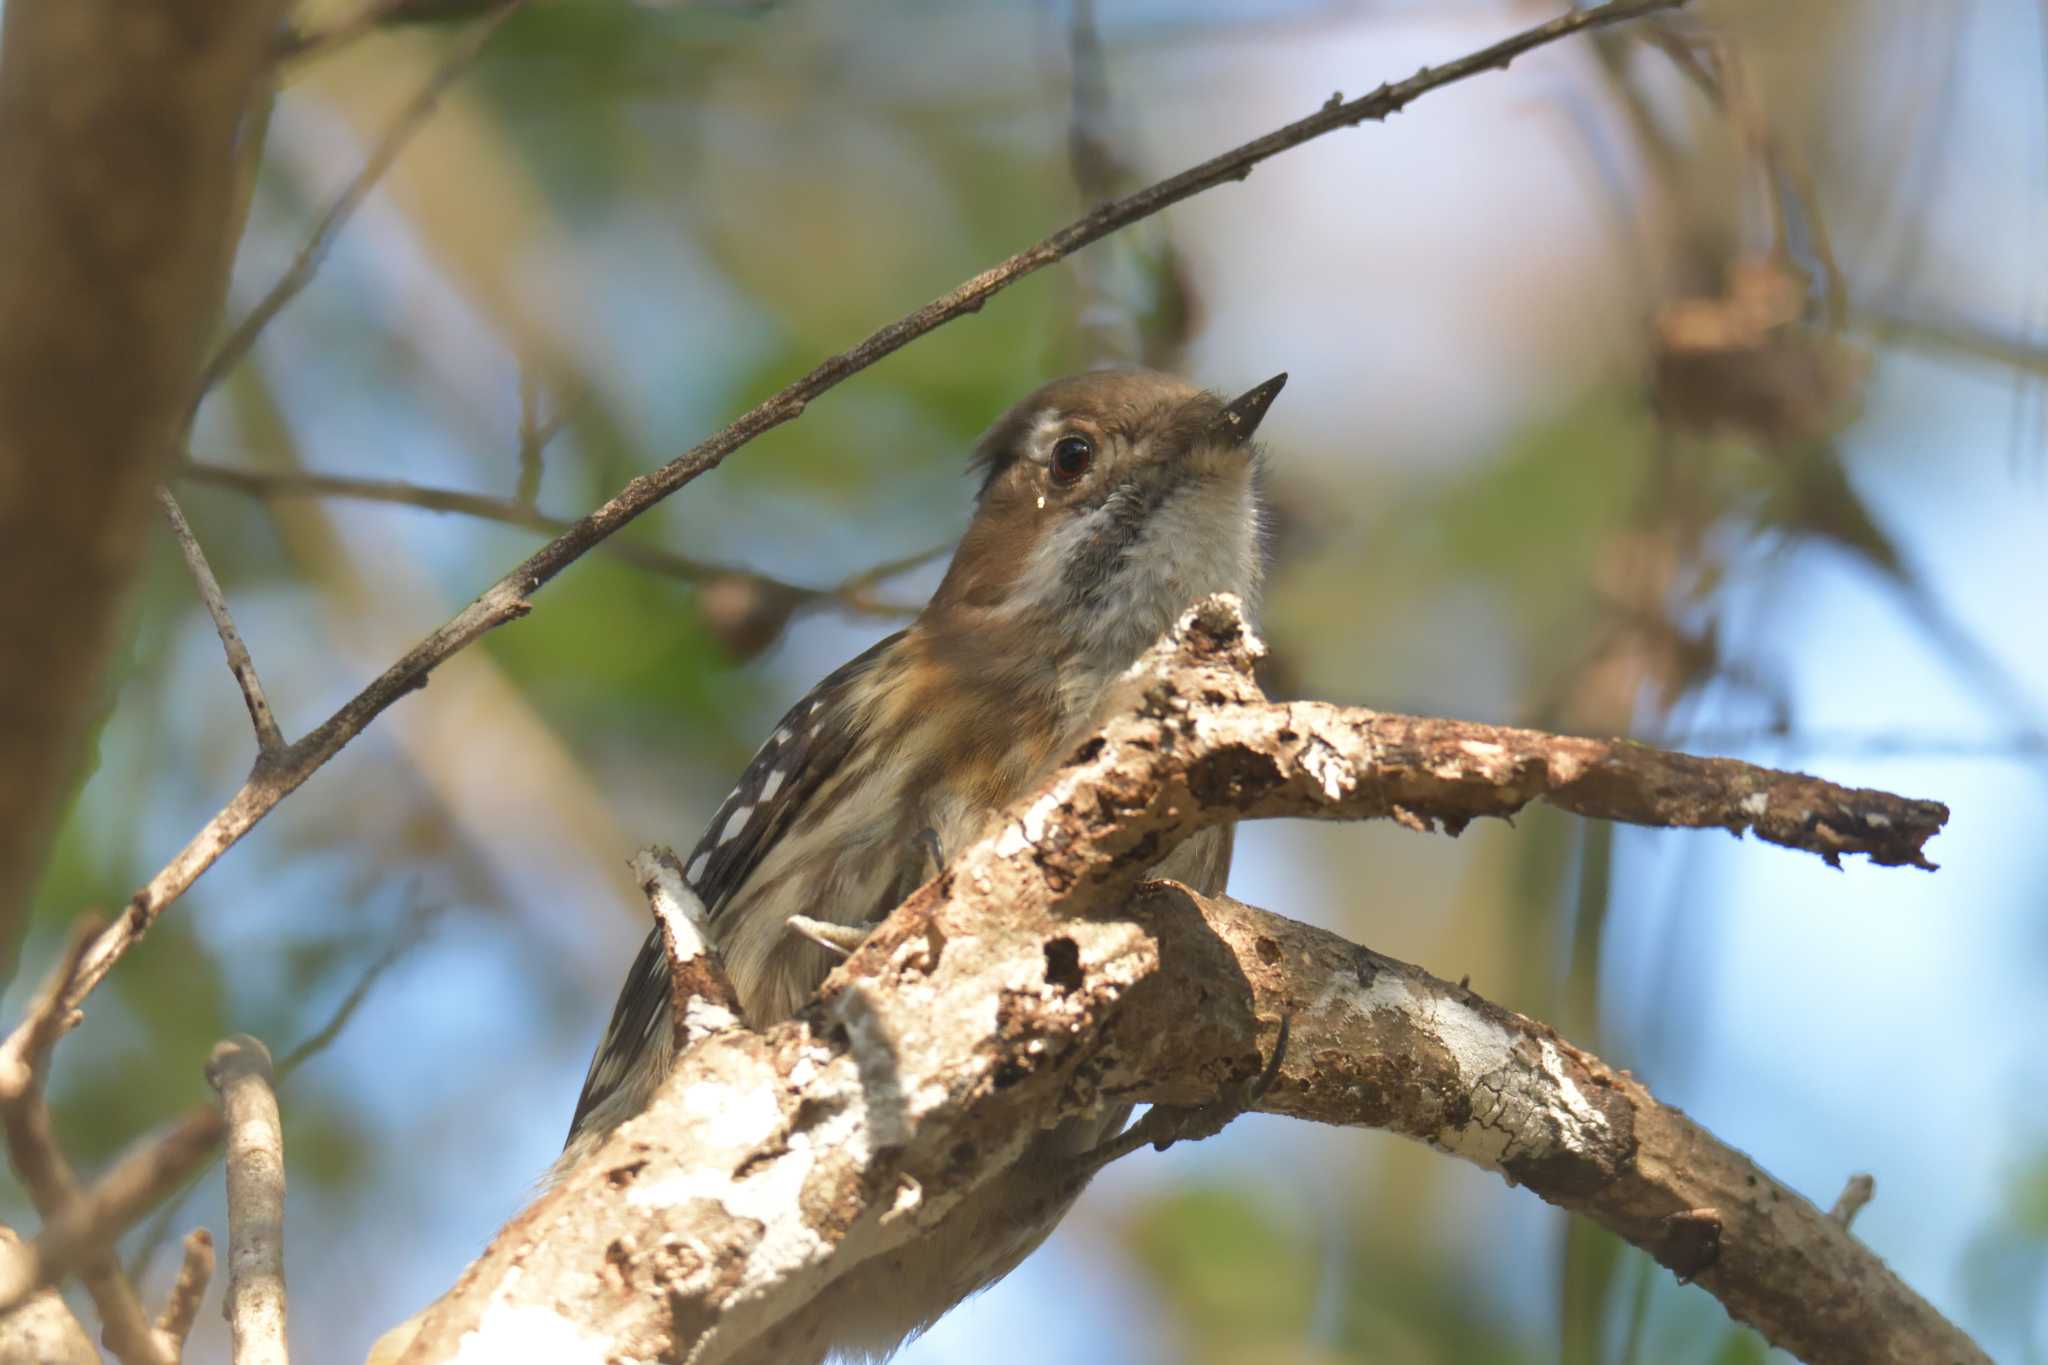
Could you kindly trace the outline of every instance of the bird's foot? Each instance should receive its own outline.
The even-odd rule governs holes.
[[[928,881],[942,872],[945,866],[945,857],[936,829],[927,826],[912,837],[912,842],[924,852],[926,859],[924,880]]]
[[[824,948],[839,958],[850,956],[861,944],[872,930],[873,925],[847,925],[800,915],[790,915],[785,922],[788,932]]]
[[[1283,1016],[1271,1057],[1257,1075],[1225,1089],[1213,1102],[1195,1106],[1153,1105],[1137,1122],[1120,1134],[1075,1157],[1076,1174],[1085,1180],[1116,1160],[1149,1144],[1157,1151],[1163,1151],[1178,1141],[1199,1141],[1220,1133],[1236,1116],[1254,1108],[1277,1080],[1290,1041],[1291,1019]]]

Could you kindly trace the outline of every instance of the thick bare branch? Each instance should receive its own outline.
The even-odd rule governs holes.
[[[58,1293],[47,1289],[13,1311],[0,1316],[0,1365],[100,1365],[100,1356],[90,1337]],[[0,1225],[0,1263],[20,1251],[21,1241],[11,1229]]]
[[[1778,1181],[1682,1112],[1659,1103],[1640,1082],[1561,1038],[1549,1026],[1495,1006],[1466,989],[1313,928],[1227,899],[1207,900],[1172,884],[1157,884],[1134,907],[1169,963],[1227,948],[1223,979],[1243,990],[1254,1017],[1290,1014],[1294,1040],[1260,1109],[1315,1121],[1396,1131],[1498,1172],[1555,1205],[1593,1219],[1651,1255],[1684,1282],[1697,1281],[1737,1319],[1806,1361],[1817,1362],[1960,1362],[1989,1360],[1971,1340],[1905,1284],[1837,1218]],[[1170,1042],[1174,1024],[1215,984],[1169,966],[1132,999],[1129,1035],[1148,1027]],[[1195,1075],[1203,1053],[1153,1062],[1165,1074]]]
[[[259,88],[281,2],[222,5],[212,0],[172,0],[142,8],[112,0],[20,0],[6,5],[0,44],[0,165],[7,169],[0,233],[0,577],[0,635],[17,665],[0,670],[0,982],[11,976],[24,906],[78,772],[125,594],[148,542],[150,495],[173,455],[228,251],[237,132]]]
[[[1735,1316],[1812,1360],[1981,1360],[1974,1348],[1830,1219],[1627,1078],[1533,1023],[1403,965],[1278,917],[1138,880],[1180,840],[1207,824],[1271,815],[1401,818],[1419,827],[1511,812],[1533,799],[1649,823],[1750,827],[1828,857],[1851,851],[1910,864],[1946,813],[1939,805],[1832,787],[1807,777],[1641,748],[1262,698],[1250,678],[1258,648],[1231,598],[1201,604],[1125,680],[1124,714],[876,930],[796,1020],[761,1035],[730,1027],[699,1040],[649,1108],[513,1222],[424,1324],[405,1360],[423,1363],[539,1339],[593,1353],[756,1365],[803,1356],[808,1344],[778,1335],[840,1275],[930,1229],[961,1197],[1013,1160],[1036,1128],[1109,1103],[1200,1105],[1257,1074],[1284,1018],[1295,1036],[1262,1109],[1416,1135],[1600,1221],[1717,1295]]]
[[[532,596],[572,563],[651,507],[764,433],[797,418],[811,400],[941,325],[978,310],[1001,289],[1122,228],[1224,182],[1243,179],[1264,160],[1338,129],[1387,118],[1426,93],[1506,65],[1527,52],[1583,31],[1681,7],[1688,0],[1611,0],[1594,8],[1578,9],[1442,66],[1434,67],[1348,102],[1332,99],[1314,114],[1129,195],[1109,202],[820,364],[691,450],[627,484],[621,491],[484,591],[477,599],[407,652],[315,730],[250,778],[172,860],[131,897],[125,912],[88,952],[67,1003],[76,1007],[155,920],[217,859],[395,701],[424,684],[432,669],[495,629],[530,612]]]
[[[270,1054],[261,1042],[247,1035],[236,1035],[217,1044],[207,1066],[207,1079],[220,1095],[227,1122],[227,1194],[229,1225],[229,1270],[223,1309],[232,1330],[234,1365],[290,1365],[286,1337],[286,1297],[283,1258],[285,1179],[281,1122],[273,1087]]]

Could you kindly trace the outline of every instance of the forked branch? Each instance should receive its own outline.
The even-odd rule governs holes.
[[[1681,7],[1687,0],[1611,0],[1593,8],[1577,9],[1463,57],[1347,101],[1333,99],[1311,115],[1092,211],[825,361],[693,448],[638,478],[485,590],[479,597],[406,653],[316,729],[261,766],[174,858],[131,897],[124,912],[88,951],[65,1002],[74,1009],[167,908],[229,848],[395,701],[424,684],[432,670],[497,627],[528,614],[535,594],[564,569],[645,511],[762,434],[798,417],[810,401],[932,330],[980,308],[1002,289],[1108,235],[1217,185],[1245,178],[1261,162],[1333,131],[1388,117],[1429,92],[1507,65],[1519,56],[1579,32]]]
[[[1479,1163],[1617,1231],[1779,1344],[1812,1361],[1984,1360],[1980,1352],[1832,1219],[1633,1081],[1539,1025],[1412,968],[1278,916],[1141,879],[1177,842],[1209,824],[1267,816],[1384,817],[1451,826],[1538,800],[1647,824],[1747,828],[1820,855],[1926,866],[1922,847],[1947,817],[1945,807],[1735,763],[1531,732],[1264,699],[1250,676],[1259,649],[1231,598],[1201,604],[1127,678],[1119,717],[878,928],[795,1020],[759,1034],[736,1025],[711,1030],[686,1051],[653,1103],[511,1224],[425,1323],[404,1360],[427,1363],[543,1337],[614,1355],[756,1364],[799,1353],[778,1335],[833,1279],[931,1229],[967,1193],[1010,1163],[1037,1128],[1112,1103],[1203,1104],[1258,1073],[1285,1019],[1294,1039],[1259,1107],[1321,1122],[1388,1128]]]

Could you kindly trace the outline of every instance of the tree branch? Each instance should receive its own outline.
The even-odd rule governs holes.
[[[0,1365],[101,1365],[101,1358],[89,1336],[58,1292],[47,1289],[16,1309],[0,1317]],[[0,1261],[19,1253],[21,1241],[11,1229],[0,1225]]]
[[[0,1051],[0,1130],[4,1130],[8,1161],[48,1229],[66,1226],[85,1199],[73,1169],[57,1144],[44,1092],[48,1053],[72,1015],[65,1001],[84,956],[100,929],[96,917],[85,916],[75,925],[67,949],[30,1002],[24,1020]],[[133,1287],[112,1254],[110,1237],[101,1253],[82,1257],[81,1277],[99,1315],[105,1344],[125,1365],[167,1365]],[[9,1286],[5,1297],[9,1301],[47,1281],[40,1271],[44,1253],[36,1246],[10,1246],[0,1276]],[[21,1311],[45,1316],[33,1296]],[[62,1323],[52,1319],[49,1328],[59,1332]]]
[[[576,523],[544,512],[522,500],[399,481],[298,471],[249,470],[190,459],[178,468],[179,477],[258,498],[333,497],[468,516],[554,535],[568,532]],[[915,614],[916,607],[875,599],[872,590],[877,583],[930,562],[951,547],[942,546],[867,570],[831,587],[815,588],[790,583],[746,569],[700,561],[651,546],[614,538],[595,548],[641,570],[705,588],[734,579],[791,610],[830,605],[857,615],[893,618]]]
[[[424,1323],[405,1361],[426,1363],[540,1339],[613,1355],[759,1364],[801,1356],[810,1343],[788,1337],[804,1305],[852,1267],[926,1232],[968,1192],[1013,1161],[1038,1127],[1113,1103],[1200,1105],[1257,1074],[1284,1018],[1294,1033],[1277,1080],[1258,1107],[1323,1122],[1386,1128],[1428,1141],[1601,1222],[1717,1296],[1734,1316],[1810,1360],[1982,1360],[1981,1354],[1833,1221],[1627,1077],[1532,1022],[1421,972],[1275,915],[1140,878],[1182,839],[1207,824],[1278,815],[1392,819],[1451,828],[1536,801],[1650,824],[1743,827],[1832,859],[1848,852],[1927,867],[1920,847],[1947,816],[1943,807],[1739,764],[1514,730],[1263,699],[1250,676],[1260,648],[1228,597],[1200,604],[1125,680],[1120,717],[876,930],[795,1020],[764,1033],[718,1029],[688,1050],[649,1108],[514,1220]]]
[[[1230,980],[1248,983],[1252,1013],[1291,1013],[1294,1042],[1261,1109],[1318,1122],[1387,1129],[1486,1167],[1560,1207],[1595,1220],[1720,1300],[1730,1315],[1806,1361],[1983,1361],[1989,1358],[1848,1232],[1846,1223],[1817,1207],[1680,1111],[1661,1104],[1635,1079],[1561,1038],[1549,1026],[1498,1007],[1463,988],[1324,932],[1227,899],[1207,900],[1172,884],[1157,884],[1135,907],[1137,917],[1160,937],[1162,958],[1204,947],[1210,935],[1229,950]],[[1155,1027],[1167,1036],[1201,989],[1170,968],[1162,971],[1129,1029]],[[1200,1055],[1159,1064],[1184,1076]]]
[[[285,744],[251,656],[234,623],[218,581],[179,504],[166,486],[158,490],[159,502],[222,643],[230,669],[240,689],[257,738],[259,759],[269,759],[282,750]]]
[[[1346,102],[1333,99],[1318,112],[1146,188],[1109,202],[820,364],[691,450],[628,483],[620,492],[493,584],[468,606],[421,641],[317,728],[248,780],[174,858],[131,897],[124,913],[89,951],[66,1004],[77,1006],[164,910],[229,848],[395,701],[424,684],[433,669],[492,630],[529,613],[533,596],[564,569],[652,506],[764,433],[797,418],[812,399],[934,329],[979,308],[1002,289],[1121,228],[1225,182],[1243,179],[1261,162],[1325,134],[1370,120],[1383,120],[1426,93],[1508,64],[1529,51],[1582,31],[1681,7],[1688,0],[1611,0],[1597,7],[1575,10],[1471,54]]]
[[[451,50],[387,128],[363,166],[316,223],[286,270],[215,351],[201,374],[191,399],[192,410],[247,355],[264,329],[313,279],[335,239],[406,145],[431,116],[449,87],[470,65],[500,27],[525,0],[498,0],[496,7]]]
[[[167,1355],[175,1360],[181,1357],[184,1345],[194,1325],[215,1265],[212,1237],[203,1226],[188,1232],[178,1275],[154,1326],[157,1336]]]
[[[272,1083],[271,1058],[263,1043],[247,1035],[237,1035],[217,1044],[207,1066],[208,1081],[220,1095],[228,1126],[227,1178],[229,1229],[229,1272],[224,1307],[233,1333],[233,1365],[289,1365],[286,1337],[286,1300],[283,1255],[285,1179],[280,1118]]]
[[[110,0],[18,0],[5,6],[0,46],[0,162],[8,177],[0,226],[0,446],[0,628],[12,657],[34,663],[0,672],[0,983],[11,977],[26,905],[59,816],[74,788],[125,596],[148,542],[149,495],[173,456],[229,244],[237,131],[258,90],[281,4],[169,0],[146,11]]]
[[[224,1129],[221,1115],[213,1105],[198,1105],[188,1112],[161,1137],[144,1144],[103,1176],[93,1188],[68,1199],[51,1200],[57,1211],[46,1215],[43,1230],[22,1254],[0,1272],[0,1314],[37,1291],[54,1285],[82,1266],[112,1261],[117,1238],[182,1185],[189,1176],[211,1158]],[[47,1168],[56,1158],[54,1151],[26,1164],[27,1169]],[[47,1130],[46,1122],[36,1122],[38,1142]]]
[[[57,1144],[39,1079],[28,1090],[0,1107],[10,1163],[46,1225],[59,1224],[82,1197],[76,1175]],[[99,1316],[104,1344],[125,1365],[167,1365],[135,1291],[111,1251],[89,1259],[80,1268],[81,1278]]]

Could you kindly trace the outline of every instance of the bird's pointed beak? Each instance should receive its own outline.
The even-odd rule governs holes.
[[[1267,411],[1289,377],[1283,372],[1251,389],[1225,406],[1215,420],[1212,431],[1220,443],[1241,446],[1249,443]]]

